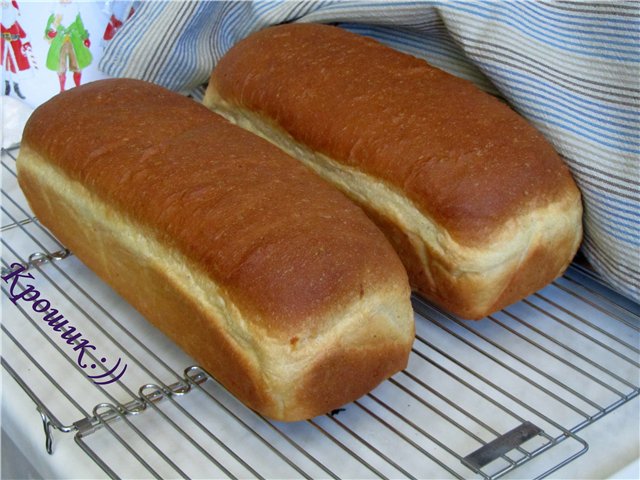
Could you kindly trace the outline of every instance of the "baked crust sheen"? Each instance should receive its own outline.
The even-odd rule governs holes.
[[[508,106],[469,83],[417,59],[337,27],[309,24],[291,24],[267,28],[237,43],[220,61],[211,77],[204,103],[234,122],[267,138],[326,178],[363,206],[394,243],[408,269],[413,287],[442,306],[466,318],[479,318],[518,300],[540,288],[562,273],[573,257],[581,241],[581,197],[566,165],[543,136]]]
[[[36,216],[82,260],[247,405],[269,417],[282,420],[298,420],[324,413],[364,394],[386,378],[405,367],[413,339],[413,319],[405,270],[388,242],[358,207],[283,152],[261,139],[238,128],[194,102],[145,82],[130,80],[104,80],[60,94],[36,110],[26,126],[18,162],[18,179]],[[50,121],[63,113],[64,123]]]

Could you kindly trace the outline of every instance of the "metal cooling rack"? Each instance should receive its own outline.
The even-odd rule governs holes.
[[[588,445],[576,433],[639,395],[640,306],[606,288],[589,270],[574,264],[562,278],[516,305],[477,322],[462,321],[439,310],[419,298],[414,298],[417,336],[408,367],[364,397],[328,415],[291,424],[270,421],[243,407],[219,384],[144,319],[76,259],[33,217],[16,183],[15,162],[17,149],[2,151],[2,258],[3,276],[16,261],[28,267],[38,289],[107,357],[120,358],[127,366],[126,374],[109,385],[96,385],[78,365],[72,349],[26,304],[8,299],[8,284],[2,281],[2,366],[34,401],[43,421],[47,449],[52,452],[52,431],[74,433],[76,444],[111,477],[352,478],[452,478],[545,477],[586,452]]]

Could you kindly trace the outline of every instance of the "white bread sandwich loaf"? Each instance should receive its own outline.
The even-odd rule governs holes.
[[[76,255],[248,406],[273,419],[292,421],[323,414],[361,396],[406,365],[415,333],[406,271],[389,242],[364,213],[345,196],[270,143],[230,123],[194,101],[154,85],[136,80],[103,80],[75,88],[55,97],[35,110],[26,127],[17,164],[19,183],[37,217]],[[51,122],[63,113],[65,122]]]
[[[582,238],[580,194],[567,167],[540,133],[505,104],[471,84],[429,65],[424,61],[385,46],[373,40],[333,26],[310,24],[288,24],[262,30],[235,44],[218,63],[211,77],[204,101],[205,105],[241,126],[268,139],[337,186],[364,209],[386,233],[403,260],[413,288],[441,306],[465,318],[479,319],[536,291],[561,274],[573,258]]]

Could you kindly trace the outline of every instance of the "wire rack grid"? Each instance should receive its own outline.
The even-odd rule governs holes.
[[[2,259],[3,277],[20,266],[30,273],[28,286],[22,277],[14,285],[2,281],[2,366],[32,398],[43,421],[47,451],[53,452],[53,430],[74,434],[77,445],[112,478],[136,477],[175,478],[453,478],[546,477],[588,450],[578,432],[639,395],[640,306],[609,290],[589,270],[574,264],[562,278],[521,302],[478,322],[461,321],[415,296],[416,339],[408,367],[359,400],[325,416],[289,424],[271,421],[247,409],[96,277],[33,217],[16,182],[15,161],[18,149],[2,151]],[[53,329],[34,305],[10,299],[30,285],[70,321]],[[117,357],[126,368],[121,376],[103,366]],[[83,338],[97,348],[85,350],[85,363],[77,361]],[[91,378],[88,364],[99,368]]]

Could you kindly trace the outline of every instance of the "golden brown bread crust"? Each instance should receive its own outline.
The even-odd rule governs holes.
[[[431,66],[424,61],[384,46],[373,40],[329,25],[290,24],[265,29],[236,44],[219,62],[211,79],[221,97],[273,119],[296,140],[328,156],[396,186],[456,239],[483,244],[490,234],[523,209],[546,204],[575,191],[575,185],[565,165],[539,132],[496,98],[482,92],[471,83]]]
[[[479,318],[533,292],[560,274],[572,259],[581,239],[581,204],[578,190],[565,164],[541,134],[507,106],[470,83],[430,66],[426,62],[384,46],[375,41],[335,27],[310,24],[290,24],[265,29],[239,42],[223,57],[213,72],[204,104],[269,139],[335,183],[366,209],[394,242],[410,274],[412,285],[440,305],[468,318]],[[412,216],[420,215],[428,235],[411,240],[411,222],[402,223],[398,207],[379,204],[360,192],[375,185],[403,197]],[[353,171],[362,173],[368,186],[354,186]],[[555,230],[552,234],[534,232],[530,224],[546,217],[538,230]],[[484,258],[502,250],[506,250],[505,260]],[[533,251],[542,264],[527,261]]]
[[[323,413],[363,394],[406,365],[414,333],[406,273],[389,243],[364,214],[338,192],[275,147],[236,127],[192,101],[145,82],[109,79],[71,90],[41,106],[27,123],[18,162],[19,181],[36,215],[87,264],[249,406],[272,418],[294,421]],[[51,122],[64,111],[65,122]]]

